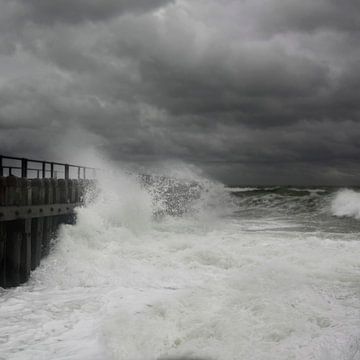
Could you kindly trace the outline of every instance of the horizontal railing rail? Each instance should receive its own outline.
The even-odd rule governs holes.
[[[61,173],[65,179],[76,178],[80,179],[95,178],[96,176],[96,168],[65,163],[24,158],[2,155],[0,155],[0,176],[7,176],[15,175],[15,172],[23,178],[27,178],[30,177],[30,173],[37,174],[31,177],[40,178],[46,178],[48,174],[50,178],[57,178]],[[70,171],[75,169],[75,176],[70,177]],[[34,167],[34,164],[40,164],[41,167]]]

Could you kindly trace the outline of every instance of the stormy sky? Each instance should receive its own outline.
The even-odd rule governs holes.
[[[96,149],[115,161],[144,165],[181,161],[198,167],[211,176],[226,183],[253,184],[360,184],[360,0],[352,0],[47,0],[0,0],[0,153],[70,162],[74,153]]]

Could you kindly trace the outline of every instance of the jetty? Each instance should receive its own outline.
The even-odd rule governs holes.
[[[83,205],[85,192],[88,187],[93,185],[97,169],[84,166],[0,155],[0,287],[7,288],[20,285],[28,280],[30,276],[30,272],[39,266],[41,259],[49,253],[51,240],[56,236],[56,232],[61,224],[73,224],[75,221],[74,208]]]

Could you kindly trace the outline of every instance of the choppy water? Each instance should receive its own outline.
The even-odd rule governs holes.
[[[167,191],[167,199],[161,204],[162,189],[151,189],[151,194],[132,179],[122,177],[99,184],[103,191],[95,202],[78,210],[77,225],[62,227],[52,253],[33,274],[30,283],[16,289],[0,290],[0,359],[74,359],[78,360],[137,359],[189,359],[284,360],[294,359],[349,360],[360,359],[360,195],[356,190],[325,188],[229,188],[205,182],[201,185],[201,197],[186,203],[186,212],[170,210],[171,217],[158,209],[171,206],[185,207],[183,200],[169,201],[171,191]]]

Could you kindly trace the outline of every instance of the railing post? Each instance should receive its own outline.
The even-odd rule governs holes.
[[[0,176],[3,176],[3,158],[4,157],[0,156]]]
[[[22,158],[21,163],[21,177],[23,178],[27,178],[27,166],[28,160],[24,158]]]
[[[46,164],[44,161],[42,164],[42,178],[45,178],[46,176]]]
[[[78,179],[80,179],[81,175],[81,167],[78,167]]]
[[[51,173],[50,177],[53,178],[54,178],[54,163],[49,164],[51,165],[50,173]]]
[[[68,180],[69,178],[69,166],[67,163],[65,166],[65,179]]]

